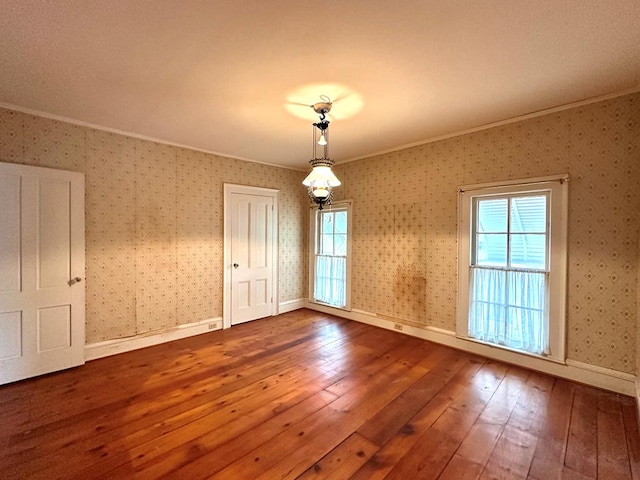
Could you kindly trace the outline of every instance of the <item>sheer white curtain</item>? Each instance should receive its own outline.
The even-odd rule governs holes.
[[[546,318],[548,309],[546,304],[547,272],[508,271],[497,269],[474,267],[472,271],[469,324],[469,336],[482,341],[498,344],[537,354],[549,354],[548,340],[548,323]]]
[[[345,289],[346,283],[346,257],[342,257],[318,255],[316,258],[316,269],[315,273],[316,277],[315,285],[314,298],[318,301],[326,303],[334,306],[343,307],[346,305],[346,293]]]

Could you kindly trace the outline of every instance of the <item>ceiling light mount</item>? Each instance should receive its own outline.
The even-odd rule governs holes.
[[[330,112],[333,104],[329,97],[325,95],[321,95],[320,98],[323,101],[311,105],[311,108],[323,119],[326,114]]]

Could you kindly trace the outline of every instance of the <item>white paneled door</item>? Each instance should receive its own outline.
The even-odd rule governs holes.
[[[251,189],[247,187],[236,187],[236,191],[227,189],[226,197],[226,221],[229,236],[224,240],[229,243],[227,253],[228,267],[230,282],[230,324],[234,325],[269,316],[274,314],[274,271],[276,240],[275,216],[277,192],[265,189]]]
[[[81,173],[12,164],[0,163],[0,384],[7,383],[79,365],[84,363],[85,326],[85,296],[84,277],[85,273],[84,214],[84,177]]]

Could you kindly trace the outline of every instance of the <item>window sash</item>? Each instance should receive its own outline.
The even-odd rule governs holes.
[[[536,192],[517,192],[499,195],[494,194],[474,196],[472,202],[471,221],[472,229],[471,236],[472,244],[470,264],[474,266],[512,268],[520,270],[543,270],[532,267],[513,267],[513,239],[529,235],[533,236],[544,235],[544,246],[545,254],[543,271],[549,271],[550,261],[550,191]],[[515,200],[530,197],[545,197],[544,231],[523,231],[513,228],[512,222],[513,204]],[[480,228],[480,206],[482,201],[493,201],[506,200],[505,229],[499,230],[486,230]],[[504,266],[481,263],[479,259],[479,248],[480,242],[479,238],[484,236],[488,237],[495,236],[504,236],[506,241],[504,249],[505,257]]]
[[[314,291],[314,300],[338,307],[346,307],[346,282],[347,278],[346,274],[347,260],[345,256],[316,255]]]
[[[549,355],[548,326],[548,272],[515,271],[506,269],[496,269],[473,267],[470,275],[469,324],[468,328],[469,336],[477,340],[540,355]]]

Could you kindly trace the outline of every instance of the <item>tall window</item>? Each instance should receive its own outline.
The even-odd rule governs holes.
[[[310,283],[311,301],[344,309],[350,309],[350,217],[351,203],[334,203],[329,207],[322,210],[312,209],[311,214],[311,236],[312,240],[310,260]]]
[[[567,182],[565,176],[501,185],[486,185],[462,187],[460,192],[459,263],[458,335],[479,341],[557,360],[564,361],[564,316],[566,272],[566,212]]]

